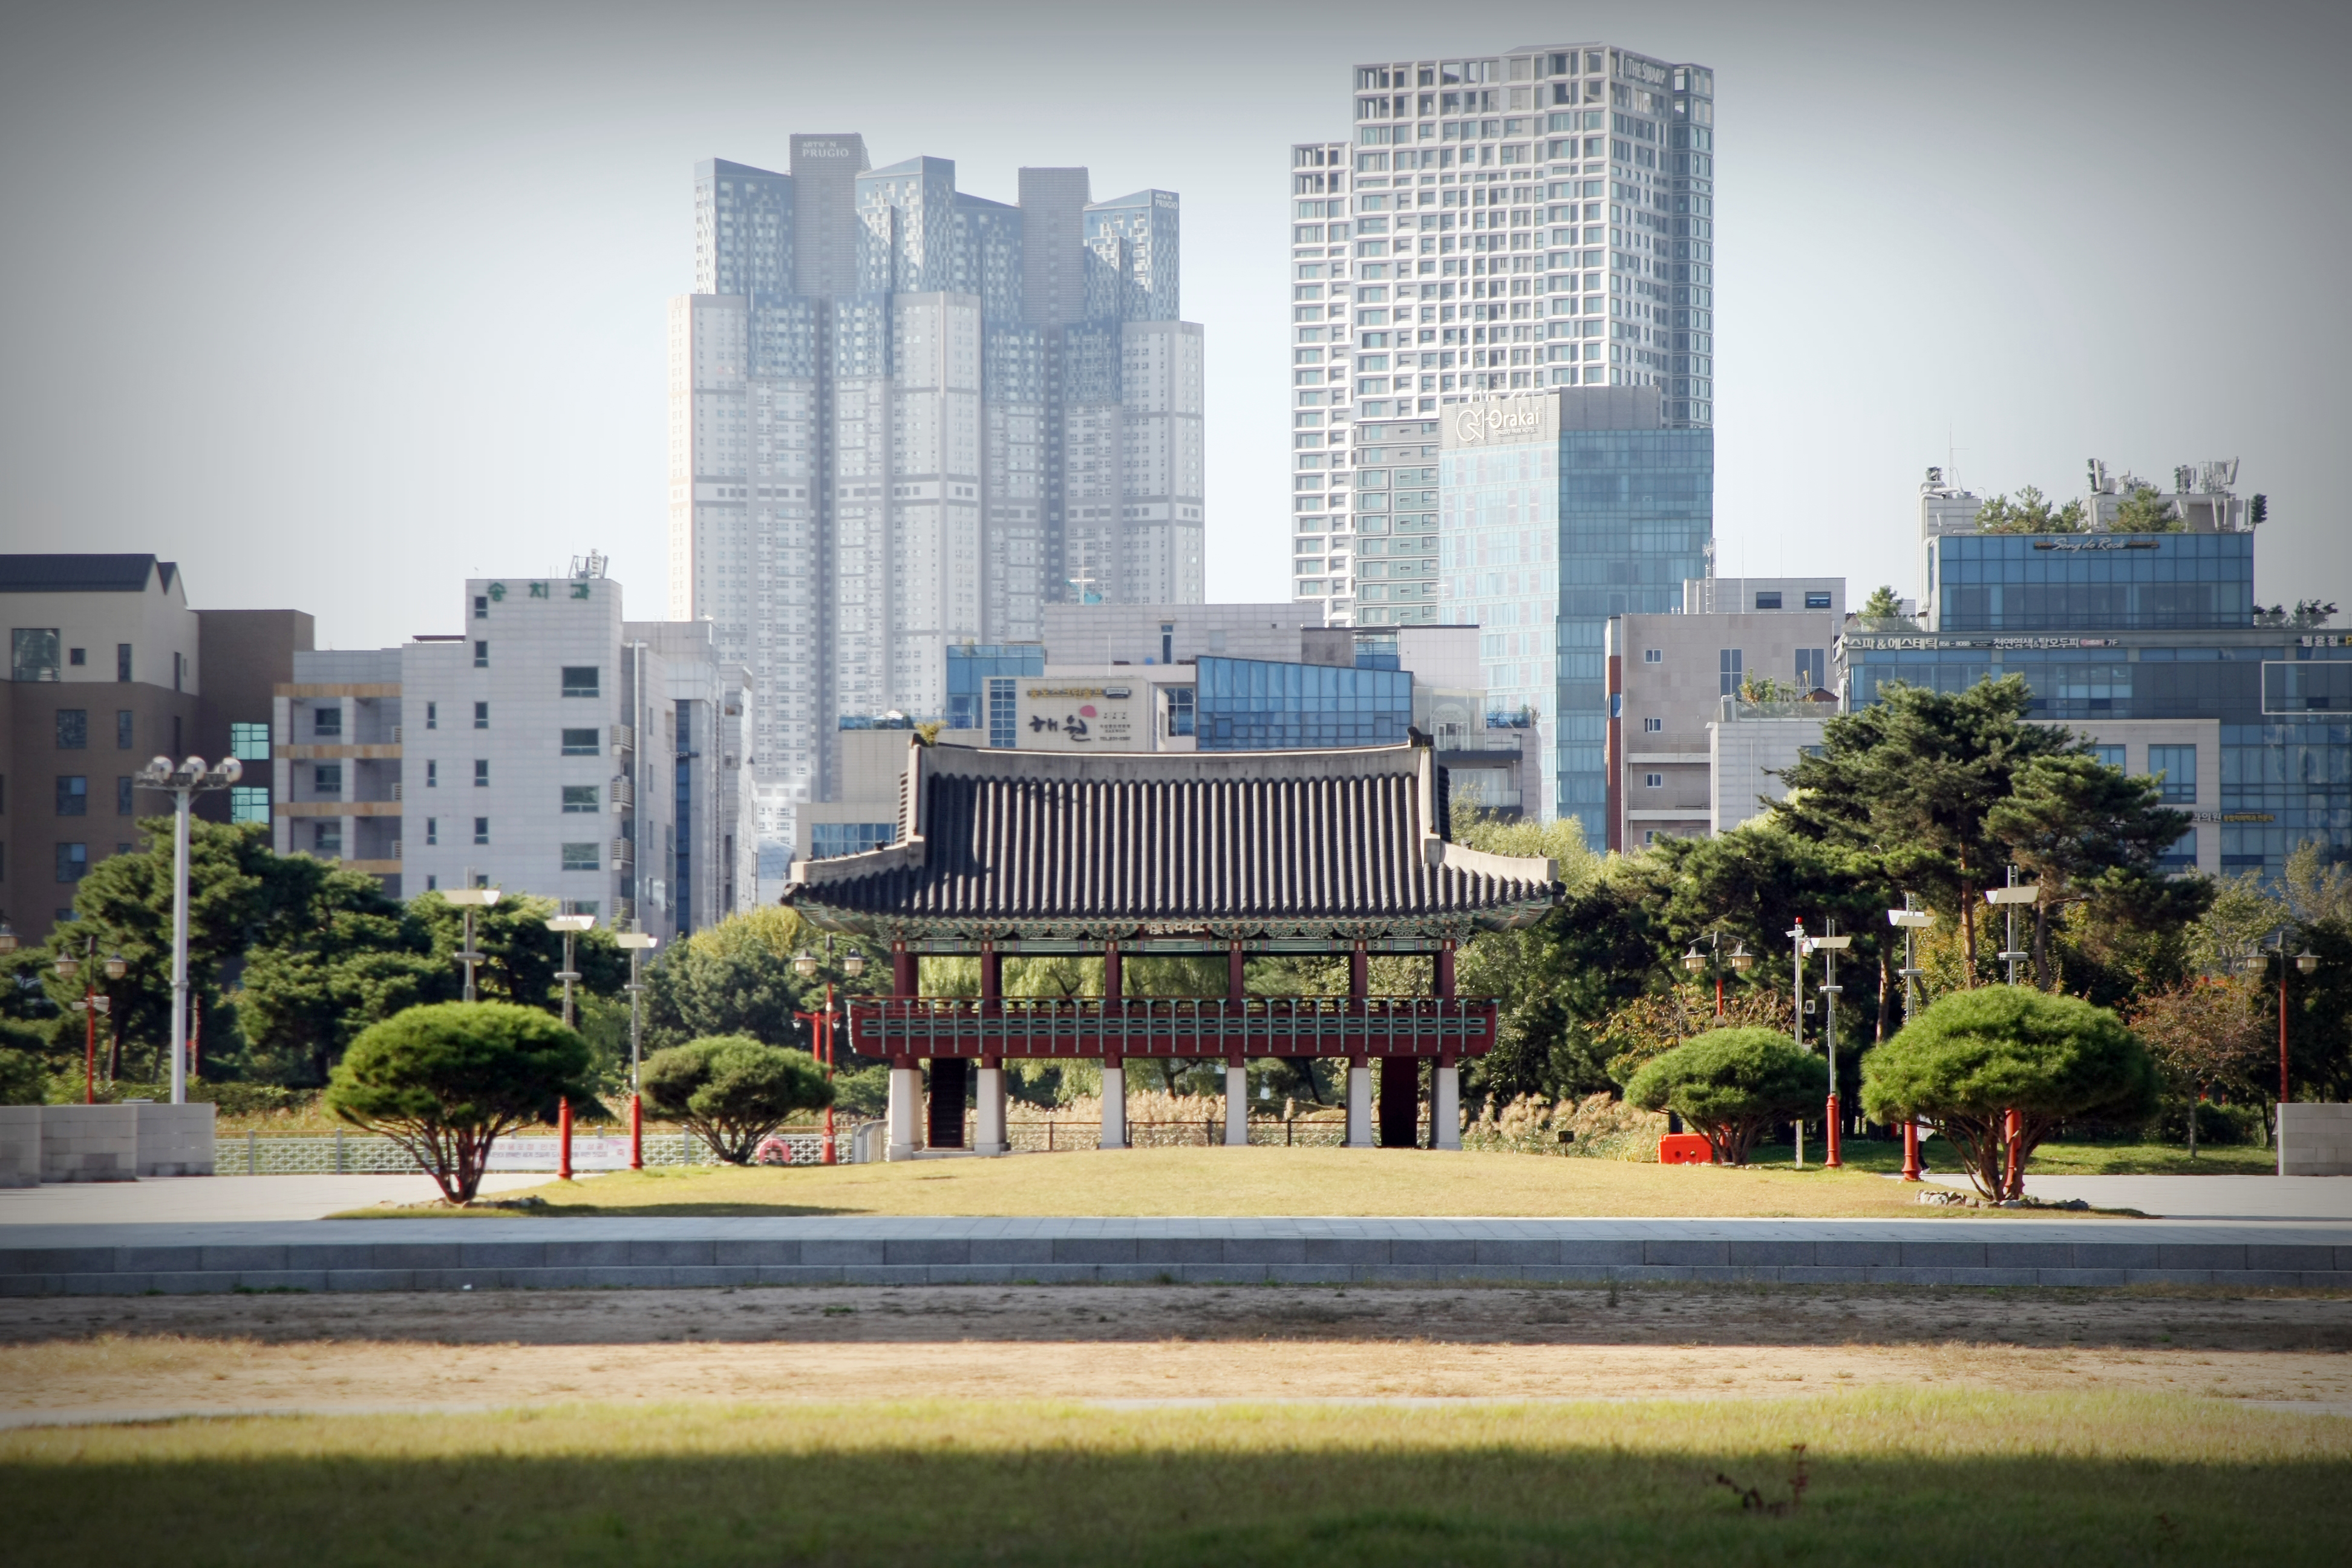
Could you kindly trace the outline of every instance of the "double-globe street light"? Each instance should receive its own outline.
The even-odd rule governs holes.
[[[86,1103],[95,1103],[96,1019],[110,1014],[110,998],[96,990],[97,971],[101,967],[108,980],[120,980],[127,972],[127,963],[119,953],[111,953],[100,963],[95,957],[96,935],[86,936],[84,958],[77,959],[68,952],[55,961],[54,967],[60,978],[69,981],[87,964],[93,972],[86,977],[85,997],[73,1005],[86,1016],[88,1031],[86,1057]],[[20,942],[6,921],[0,920],[0,956],[15,952]]]
[[[2273,933],[2271,943],[2259,947],[2243,963],[2249,973],[2260,973],[2274,957],[2278,963],[2279,1103],[2284,1104],[2290,1101],[2288,1068],[2287,977],[2289,965],[2306,976],[2315,973],[2320,961],[2307,947],[2301,953],[2290,954],[2286,949],[2286,932],[2283,927]]]
[[[1685,971],[1696,975],[1713,968],[1716,992],[1716,1017],[1719,1022],[1725,1018],[1724,976],[1726,969],[1743,973],[1754,966],[1755,959],[1738,941],[1731,953],[1724,954],[1720,949],[1720,931],[1710,931],[1706,936],[1706,947],[1704,952],[1696,941],[1681,961]]]
[[[174,797],[172,1003],[170,1042],[171,1104],[186,1102],[186,1047],[189,1005],[188,963],[191,805],[194,793],[230,788],[242,777],[242,763],[232,756],[209,766],[202,757],[191,755],[176,765],[167,757],[157,756],[133,778],[137,787],[171,793]]]

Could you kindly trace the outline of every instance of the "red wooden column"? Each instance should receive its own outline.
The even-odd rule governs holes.
[[[918,956],[908,950],[904,941],[893,942],[891,948],[894,994],[900,998],[913,998],[919,993],[919,965]]]

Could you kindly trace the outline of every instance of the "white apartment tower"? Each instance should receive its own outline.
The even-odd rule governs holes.
[[[696,291],[670,302],[669,416],[670,615],[712,622],[720,656],[751,668],[754,689],[749,729],[759,842],[771,864],[795,853],[797,803],[835,798],[842,784],[835,736],[843,719],[946,717],[946,649],[1036,639],[1042,605],[1053,602],[1198,603],[1202,599],[1202,340],[1200,326],[1179,320],[1179,205],[1175,194],[1153,189],[1096,203],[1084,169],[1023,169],[1017,206],[957,192],[952,162],[919,157],[872,171],[856,135],[794,135],[788,174],[714,160],[698,167]]]
[[[1355,67],[1349,140],[1293,144],[1291,237],[1294,596],[1324,602],[1331,622],[1407,624],[1437,619],[1434,465],[1444,407],[1465,398],[1562,385],[1655,386],[1665,428],[1712,426],[1713,77],[1707,67],[1664,62],[1602,43],[1523,46],[1492,57],[1369,63]]]

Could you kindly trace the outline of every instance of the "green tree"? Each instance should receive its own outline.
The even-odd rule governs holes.
[[[1876,859],[1891,885],[1925,893],[1931,906],[1961,920],[1969,984],[1978,977],[1975,913],[1979,890],[1991,882],[2004,848],[1988,826],[1991,812],[2013,792],[2016,776],[2033,758],[2078,749],[2064,732],[2024,721],[2032,699],[2021,675],[1985,679],[1962,693],[1945,693],[1896,682],[1869,707],[1827,721],[1821,752],[1802,758],[1784,774],[1790,793],[1773,811],[1775,822],[1799,837],[1862,852]]]
[[[322,1084],[352,1041],[367,1027],[420,1004],[456,999],[460,986],[448,963],[435,956],[431,933],[423,919],[383,893],[373,878],[336,870],[321,878],[306,921],[290,921],[252,950],[243,971],[239,1009],[255,1076],[281,1084]]]
[[[331,1112],[356,1126],[389,1137],[420,1162],[452,1205],[472,1202],[496,1139],[521,1125],[550,1117],[563,1099],[593,1116],[602,1112],[584,1080],[589,1054],[584,1040],[541,1010],[503,1003],[450,1003],[410,1008],[362,1032],[334,1068],[322,1100]]]
[[[47,1101],[48,1075],[44,1063],[46,1037],[41,1029],[13,1020],[0,1018],[0,1105],[38,1105]]]
[[[806,1052],[780,1048],[742,1035],[698,1039],[656,1052],[646,1062],[642,1083],[646,1101],[658,1113],[680,1121],[706,1142],[721,1161],[740,1165],[751,1163],[760,1142],[798,1111],[831,1104],[835,1093],[818,1064]]]
[[[1650,1060],[1634,1076],[1625,1090],[1628,1102],[1650,1111],[1674,1110],[1708,1139],[1717,1163],[1744,1165],[1756,1141],[1776,1122],[1802,1117],[1824,1103],[1830,1087],[1825,1061],[1801,1049],[1789,1036],[1763,1028],[1738,1027],[1706,1032]]]
[[[1986,500],[1976,516],[1979,531],[1997,533],[2074,533],[2083,531],[2086,514],[2081,500],[2070,500],[2054,510],[2038,488],[2030,485],[2021,489],[2014,503],[2003,493]]]
[[[1884,584],[1871,591],[1859,613],[1862,618],[1872,621],[1895,620],[1904,618],[1901,601],[1892,584]]]
[[[2147,1047],[2164,1080],[2186,1110],[2189,1158],[2196,1159],[2198,1102],[2213,1093],[2234,1094],[2248,1100],[2261,1100],[2260,1079],[2269,1062],[2272,1036],[2261,1014],[2254,988],[2239,980],[2198,976],[2180,985],[2153,993],[2142,998],[2130,1013],[2130,1026]]]
[[[2128,533],[2171,532],[2181,531],[2182,524],[2172,503],[2151,486],[2138,486],[2119,503],[2117,513],[2110,525],[2112,531]]]
[[[2008,1117],[2017,1118],[2020,1176],[2032,1152],[2069,1120],[2141,1121],[2156,1109],[2158,1077],[2148,1052],[2113,1013],[2074,997],[2050,995],[2024,987],[1997,985],[1944,995],[1863,1061],[1863,1104],[1868,1117],[1889,1125],[1916,1118],[1931,1125],[1960,1152],[1978,1191],[1989,1197],[2022,1195],[2004,1186]]]
[[[2199,913],[2210,894],[2201,879],[2168,879],[2158,871],[2158,858],[2189,827],[2189,814],[2165,808],[2156,779],[2129,777],[2084,749],[2032,755],[2012,775],[2011,794],[1986,813],[1985,830],[2036,883],[2032,942],[2035,984],[2051,989],[2050,936],[2053,913],[2071,904],[2090,903],[2111,920],[2147,928],[2180,925]]]
[[[793,1014],[816,1010],[829,979],[841,994],[886,991],[890,981],[887,953],[866,951],[864,973],[853,982],[840,966],[851,945],[837,942],[828,959],[823,937],[792,910],[773,907],[730,917],[673,945],[645,971],[645,1037],[649,1046],[665,1047],[699,1038],[742,1035],[775,1046],[805,1046],[808,1033]],[[820,970],[806,981],[798,976],[793,961],[803,949],[818,956]]]

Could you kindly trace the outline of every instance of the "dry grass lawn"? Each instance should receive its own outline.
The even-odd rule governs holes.
[[[609,1174],[531,1189],[560,1215],[841,1215],[1163,1216],[1948,1217],[1959,1224],[1972,1211],[1920,1207],[1917,1187],[1857,1170],[1681,1166],[1500,1153],[1253,1148],[1177,1148],[793,1168],[669,1168]],[[362,1215],[430,1214],[432,1209],[357,1211]]]

